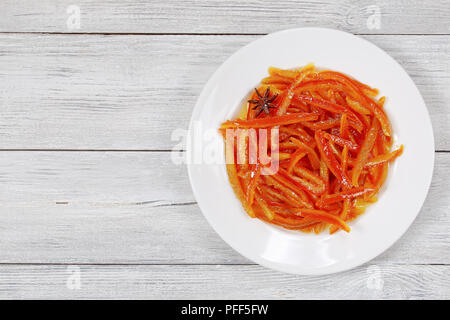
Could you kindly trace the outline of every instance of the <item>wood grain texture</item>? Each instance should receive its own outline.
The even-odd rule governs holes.
[[[227,246],[207,223],[196,204],[189,186],[185,167],[171,164],[170,153],[136,152],[75,152],[53,152],[1,152],[0,165],[0,200],[0,263],[98,263],[205,264],[233,264],[252,263]],[[385,253],[376,259],[376,263],[450,264],[450,240],[448,236],[450,198],[445,188],[450,177],[450,153],[437,153],[435,170],[431,189],[422,211],[404,237]]]
[[[233,52],[257,37],[253,36],[143,36],[59,35],[0,35],[0,103],[1,107],[0,128],[0,148],[5,149],[159,149],[170,150],[177,143],[171,140],[171,133],[178,128],[186,128],[195,102],[204,84],[217,67]],[[427,104],[433,122],[437,150],[450,150],[450,134],[448,127],[450,116],[450,36],[364,36],[393,56],[406,69],[418,86]]]
[[[52,206],[58,203],[81,207],[108,207],[145,204],[155,206],[177,204],[195,201],[189,183],[186,167],[182,165],[175,165],[172,161],[172,154],[168,152],[15,152],[2,151],[0,157],[0,207],[16,206],[33,207],[41,207]]]
[[[280,299],[450,299],[450,266],[440,266],[371,264],[359,267],[350,271],[332,275],[311,277],[295,276],[273,271],[259,266],[181,266],[177,265],[167,266],[114,266],[84,265],[80,266],[50,265],[0,265],[0,298],[5,299],[21,298],[74,299],[78,298],[89,299],[206,299]],[[74,278],[79,275],[80,285],[78,290]]]
[[[98,1],[94,0],[61,0],[56,2],[51,0],[34,1],[30,0],[3,0],[2,5],[2,18],[0,22],[0,32],[81,32],[114,33],[245,33],[262,34],[284,29],[304,26],[337,28],[355,33],[408,34],[450,33],[450,8],[448,0],[406,1],[372,0],[354,1],[310,0],[306,1],[286,0],[279,1],[237,0],[226,1],[216,0],[173,0],[159,1],[125,0],[120,2],[109,0]],[[67,21],[74,12],[67,8],[71,5],[77,5],[80,11],[80,28],[68,27]],[[379,25],[370,22],[377,16],[381,19]]]

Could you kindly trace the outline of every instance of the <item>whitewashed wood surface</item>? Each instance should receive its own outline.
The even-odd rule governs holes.
[[[450,195],[448,191],[450,174],[450,1],[217,1],[153,1],[63,0],[21,1],[5,0],[0,3],[0,298],[169,298],[362,299],[450,299]],[[199,211],[190,188],[185,166],[172,164],[171,158],[184,155],[184,151],[173,151],[172,130],[186,128],[194,103],[204,84],[217,67],[234,51],[265,33],[300,26],[325,26],[356,33],[383,48],[405,68],[417,84],[427,104],[433,122],[436,144],[436,162],[432,185],[423,209],[410,229],[392,248],[369,263],[348,272],[318,277],[293,276],[269,270],[254,264],[235,252],[217,236]],[[74,28],[68,19],[79,8],[80,28]],[[368,19],[379,11],[379,28],[369,28]],[[80,276],[80,286],[72,284],[74,274]]]

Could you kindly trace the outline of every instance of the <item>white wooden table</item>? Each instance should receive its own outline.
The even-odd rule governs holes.
[[[450,1],[333,1],[266,1],[88,0],[1,0],[0,8],[0,298],[264,298],[335,299],[398,298],[403,299],[450,298],[450,143]],[[318,26],[335,28],[358,34],[384,49],[404,67],[415,81],[426,101],[433,122],[436,144],[435,172],[430,192],[422,211],[406,235],[384,254],[364,266],[340,274],[317,277],[294,276],[273,271],[254,264],[237,253],[221,240],[203,218],[191,191],[185,166],[175,166],[171,160],[173,144],[170,134],[175,128],[187,128],[189,117],[200,90],[214,70],[235,50],[266,33],[300,26]]]

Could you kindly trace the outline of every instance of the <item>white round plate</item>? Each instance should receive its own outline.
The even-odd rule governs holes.
[[[197,133],[188,142],[187,151],[189,176],[195,196],[204,215],[214,229],[228,244],[245,257],[267,267],[294,274],[311,275],[335,273],[361,265],[382,253],[401,237],[416,217],[425,199],[431,181],[434,162],[434,143],[432,127],[425,103],[412,80],[400,65],[384,51],[362,38],[340,31],[318,28],[301,28],[278,32],[262,37],[240,49],[221,65],[205,86],[193,111],[190,127],[191,131],[202,125],[201,132],[209,132],[203,140]],[[342,72],[380,90],[380,95],[387,97],[385,108],[394,132],[394,146],[401,144],[405,145],[404,154],[390,166],[389,175],[376,203],[368,207],[365,213],[349,224],[351,228],[350,233],[340,231],[332,235],[325,232],[319,235],[286,230],[249,217],[234,194],[228,180],[224,161],[220,164],[211,164],[205,155],[212,150],[212,142],[220,145],[218,158],[225,159],[222,139],[217,131],[221,123],[236,116],[249,92],[266,76],[268,67],[291,68],[300,67],[312,61],[316,66]],[[198,155],[205,156],[202,162]]]

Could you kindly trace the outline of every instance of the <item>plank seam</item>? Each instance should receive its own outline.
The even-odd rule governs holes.
[[[0,262],[0,266],[55,266],[71,266],[75,265],[80,266],[122,266],[126,267],[131,266],[260,266],[259,264],[253,263],[172,263],[174,264],[166,263],[75,263],[77,262],[69,263],[64,262],[60,263],[55,262],[47,263],[38,263],[31,262],[27,263],[5,262]],[[376,262],[376,264],[381,266],[384,265],[409,266],[437,266],[450,267],[450,264],[440,263],[414,263],[380,262],[382,263]],[[369,261],[361,266],[363,266],[371,263]]]
[[[179,202],[174,202],[172,203],[168,200],[147,200],[149,201],[127,202],[86,202],[82,201],[76,202],[66,201],[44,202],[46,203],[38,202],[33,202],[27,203],[28,205],[33,204],[39,204],[40,206],[47,205],[70,206],[81,207],[86,206],[103,207],[107,208],[120,207],[129,206],[127,207],[140,206],[144,206],[149,205],[149,207],[154,208],[181,206],[186,206],[197,205],[197,201]],[[23,203],[17,203],[13,202],[9,203],[8,202],[0,203],[0,207],[13,207],[23,205]]]
[[[156,153],[161,152],[161,153],[180,152],[186,152],[185,149],[176,150],[164,149],[0,149],[0,152],[131,152],[129,153],[136,152],[147,152],[151,153],[152,152]],[[434,151],[436,153],[450,153],[450,150],[443,150],[439,149]]]

